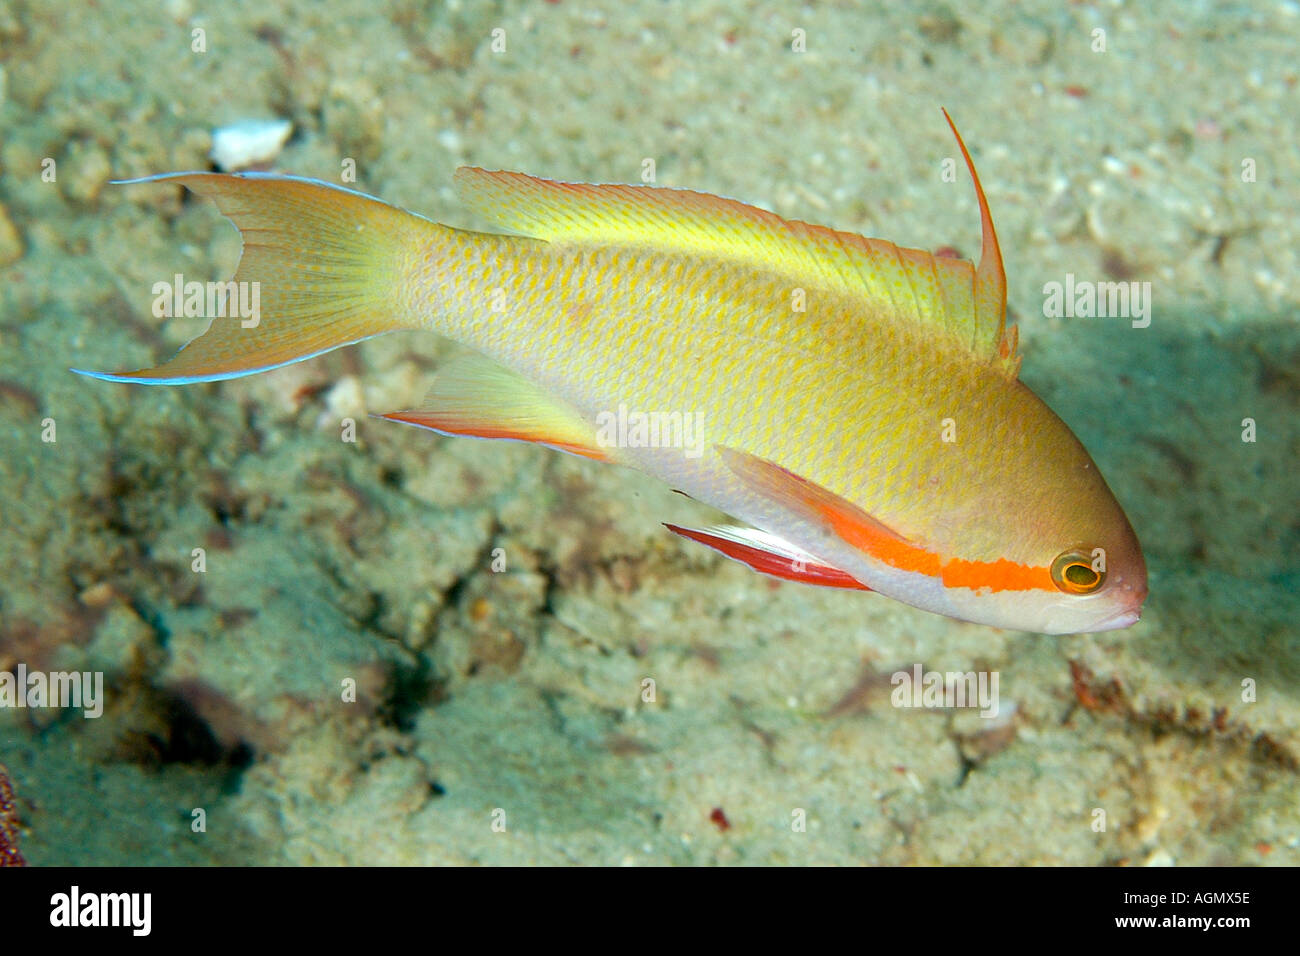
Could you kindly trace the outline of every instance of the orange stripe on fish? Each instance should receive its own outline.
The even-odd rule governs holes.
[[[905,538],[851,503],[777,465],[731,449],[719,448],[719,452],[728,466],[743,480],[790,507],[822,521],[840,538],[850,545],[895,569],[941,579],[946,586],[991,591],[1057,590],[1048,567],[1035,567],[1001,559],[992,562],[947,558]]]
[[[978,591],[986,589],[990,592],[1035,590],[1054,594],[1059,590],[1053,580],[1050,567],[1038,567],[1021,564],[1003,559],[991,562],[969,561],[955,558],[942,563],[941,576],[945,586],[952,588],[962,587]]]

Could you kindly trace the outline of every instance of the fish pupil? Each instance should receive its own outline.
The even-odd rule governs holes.
[[[1072,564],[1067,567],[1064,575],[1067,581],[1077,587],[1090,587],[1096,582],[1098,575],[1089,566],[1078,564]]]

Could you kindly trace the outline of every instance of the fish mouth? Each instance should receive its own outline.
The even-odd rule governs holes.
[[[1141,615],[1141,607],[1136,608],[1126,608],[1104,619],[1089,630],[1095,632],[1123,629],[1129,627],[1138,621]]]

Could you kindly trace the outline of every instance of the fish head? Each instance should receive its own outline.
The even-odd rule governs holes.
[[[847,496],[775,462],[725,447],[716,448],[726,466],[764,500],[767,516],[777,515],[776,532],[824,565],[867,588],[923,609],[988,626],[1050,634],[1092,632],[1123,628],[1137,621],[1148,590],[1142,550],[1130,523],[1090,457],[1066,425],[1026,389],[1016,388],[1016,414],[992,415],[998,426],[975,430],[971,440],[941,459],[944,478],[922,482],[931,494],[909,494],[909,508],[876,512],[871,480]],[[905,465],[885,470],[895,476],[909,473]],[[915,490],[916,478],[903,478],[900,485]]]
[[[1001,587],[996,583],[969,583],[951,561],[943,570],[944,594],[953,617],[998,627],[1048,634],[1090,633],[1127,628],[1138,621],[1148,592],[1146,567],[1140,544],[1122,512],[1117,511],[1120,521],[1110,530],[1092,530],[1074,539],[1060,538],[1039,550],[1040,556],[1017,568],[1028,567],[1039,573],[1036,580],[1019,587]],[[1062,547],[1061,541],[1073,542]]]
[[[1024,455],[1003,456],[1001,479],[1005,493],[964,512],[963,519],[948,525],[954,534],[932,544],[945,557],[940,574],[953,616],[995,626],[1052,634],[1096,632],[1126,628],[1138,621],[1148,592],[1147,571],[1141,545],[1125,513],[1086,450],[1063,422],[1044,407],[1038,444]],[[972,550],[971,542],[983,544]]]

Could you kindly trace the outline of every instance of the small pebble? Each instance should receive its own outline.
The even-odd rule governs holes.
[[[104,186],[112,176],[111,162],[107,153],[96,142],[78,141],[70,145],[60,169],[59,181],[65,198],[87,206],[96,203]]]
[[[246,120],[213,130],[210,158],[221,171],[234,171],[269,162],[278,156],[292,132],[292,123],[287,120]]]

